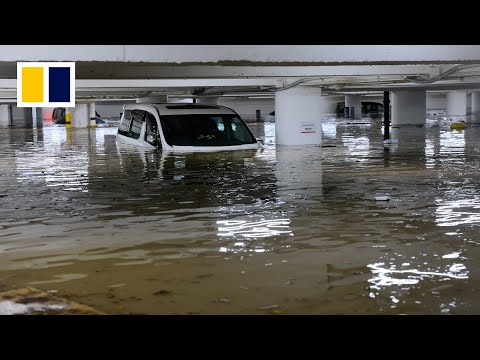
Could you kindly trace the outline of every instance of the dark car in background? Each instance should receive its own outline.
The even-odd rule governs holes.
[[[382,103],[372,102],[363,102],[362,100],[361,105],[362,109],[362,113],[361,116],[379,117],[383,117],[384,107]],[[337,102],[336,112],[336,116],[339,117],[346,117],[345,110],[345,102],[339,102],[338,104]]]
[[[266,114],[264,121],[267,122],[275,122],[275,111],[270,112],[267,116]]]
[[[57,107],[59,108],[54,108],[52,115],[52,121],[56,124],[66,124],[66,112],[65,108],[61,107]],[[101,124],[105,123],[105,121],[99,117],[101,116],[96,112],[96,118],[95,116],[96,124]]]

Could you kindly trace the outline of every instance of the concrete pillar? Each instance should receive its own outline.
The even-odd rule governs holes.
[[[44,113],[43,108],[37,108],[37,128],[43,128],[44,124]]]
[[[90,103],[88,104],[89,118],[89,126],[93,127],[97,126],[96,121],[96,110],[95,103]]]
[[[480,120],[480,92],[472,92],[472,111],[471,109],[472,115],[472,120]]]
[[[276,141],[277,145],[298,145],[321,144],[322,140],[322,130],[321,126],[322,108],[321,89],[298,86],[289,89],[275,92],[275,123]]]
[[[27,107],[29,108],[23,108],[24,127],[27,128],[32,128],[33,126],[33,108]]]
[[[351,116],[351,109],[353,106],[354,112],[354,119],[361,119],[362,114],[361,109],[361,96],[359,95],[345,95],[345,107],[349,107],[350,109],[350,118]]]
[[[1,104],[0,107],[0,127],[7,127],[11,126],[11,120],[10,105],[6,104]]]
[[[32,108],[28,107],[18,107],[15,105],[10,105],[10,111],[11,127],[18,128],[33,128],[33,123]]]
[[[464,120],[466,115],[467,105],[467,95],[466,91],[449,91],[447,94],[447,107],[446,114],[447,118],[450,117],[454,120]]]
[[[392,111],[391,115],[392,119],[392,126],[409,125],[426,125],[426,90],[402,90],[398,91],[392,92]]]
[[[337,106],[338,103],[343,101],[342,97],[340,97],[336,95],[332,96],[322,96],[322,112],[325,114],[336,114],[336,110]]]
[[[36,108],[32,108],[33,123],[34,127],[38,128],[42,128],[43,126],[43,108],[37,107]]]
[[[136,103],[164,103],[168,102],[167,95],[157,95],[153,96],[150,96],[139,98],[136,99]]]
[[[89,120],[88,104],[81,104],[77,103],[75,107],[76,108],[72,108],[72,113],[71,124],[72,128],[84,128],[88,126],[90,118]]]
[[[218,103],[218,97],[205,97],[203,98],[198,98],[196,99],[196,103],[200,104],[204,104],[217,105]]]

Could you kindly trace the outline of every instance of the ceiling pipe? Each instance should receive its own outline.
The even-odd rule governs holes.
[[[405,76],[404,79],[411,82],[423,84],[428,84],[441,80],[450,75],[461,70],[469,68],[480,67],[480,64],[474,64],[472,65],[458,65],[433,78],[417,78]]]

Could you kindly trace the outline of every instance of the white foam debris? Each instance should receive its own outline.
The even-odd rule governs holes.
[[[2,301],[4,302],[0,302],[0,315],[8,315],[21,314],[26,312],[28,308],[26,305],[13,302],[9,301]]]
[[[0,315],[7,315],[24,314],[33,311],[59,310],[65,309],[66,305],[64,304],[46,304],[48,305],[38,303],[34,303],[26,305],[17,303],[10,301],[4,301],[0,303]]]
[[[459,272],[466,269],[466,267],[462,264],[455,264],[451,266],[449,270],[451,272]]]
[[[452,259],[457,258],[461,255],[460,254],[459,252],[454,252],[454,253],[443,255],[442,258],[450,258]]]

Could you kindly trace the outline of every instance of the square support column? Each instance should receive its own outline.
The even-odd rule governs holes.
[[[392,92],[392,126],[411,125],[426,125],[426,90],[402,90],[398,91]]]
[[[322,111],[321,89],[317,88],[310,88],[301,86],[297,86],[290,89],[275,92],[275,121],[276,145],[300,145],[321,144],[322,140],[322,129],[321,125]]]
[[[467,108],[467,91],[449,91],[447,94],[447,105],[446,116],[455,120],[465,120]]]

